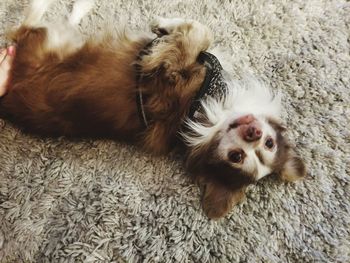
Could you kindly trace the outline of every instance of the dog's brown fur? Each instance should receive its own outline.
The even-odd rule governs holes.
[[[99,41],[87,41],[83,47],[70,54],[62,54],[60,50],[47,50],[45,44],[47,33],[47,28],[30,28],[23,26],[13,34],[13,39],[17,46],[17,54],[12,68],[8,94],[0,102],[1,113],[5,113],[25,130],[39,134],[53,136],[61,135],[74,136],[115,137],[138,141],[149,150],[155,153],[167,152],[175,143],[178,130],[187,111],[192,98],[202,83],[205,73],[205,67],[195,61],[199,52],[206,49],[210,43],[207,38],[194,44],[190,30],[195,30],[189,25],[175,33],[163,36],[161,42],[147,55],[137,62],[137,55],[151,39],[143,38],[132,40],[125,34],[120,35],[111,43],[111,35]],[[136,100],[137,85],[134,64],[139,63],[143,78],[139,86],[147,98],[145,105],[146,113],[152,121],[145,132],[138,114]]]

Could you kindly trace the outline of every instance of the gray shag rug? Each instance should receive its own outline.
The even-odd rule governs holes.
[[[231,0],[174,1],[148,0],[121,0],[115,1],[99,0],[91,14],[80,24],[83,32],[101,31],[106,20],[112,18],[117,25],[121,17],[127,20],[132,28],[145,29],[154,15],[193,18],[209,25],[215,33],[215,45],[228,49],[237,75],[248,69],[275,89],[280,89],[284,95],[285,113],[289,136],[307,163],[309,176],[304,181],[294,184],[279,183],[269,178],[248,189],[247,199],[219,222],[208,220],[201,211],[199,190],[190,180],[183,168],[181,156],[154,157],[133,146],[106,140],[91,140],[45,139],[23,134],[9,123],[1,120],[0,135],[0,262],[263,262],[350,262],[350,191],[349,187],[350,95],[350,2],[343,0],[253,0],[249,1]],[[21,22],[27,1],[20,0],[0,0],[0,32]],[[72,1],[58,0],[46,17],[53,22],[72,7]],[[0,44],[6,44],[2,35]]]

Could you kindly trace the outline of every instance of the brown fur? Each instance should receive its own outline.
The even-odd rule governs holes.
[[[269,120],[270,123],[277,133],[277,142],[278,148],[277,157],[274,162],[273,169],[280,179],[284,181],[291,182],[302,179],[306,176],[306,168],[304,163],[300,157],[296,153],[294,149],[286,140],[283,136],[283,132],[287,130],[282,126],[278,122],[274,120]]]
[[[7,115],[25,130],[43,135],[54,136],[64,135],[69,136],[117,137],[132,140],[137,140],[146,148],[155,153],[167,152],[175,144],[178,130],[187,111],[192,98],[202,83],[205,73],[205,67],[195,62],[199,52],[209,46],[199,42],[195,45],[190,38],[192,34],[176,33],[165,36],[149,55],[144,56],[140,62],[136,61],[137,55],[150,40],[140,38],[136,41],[130,40],[125,34],[113,40],[107,38],[98,42],[89,41],[81,48],[71,54],[64,55],[45,49],[45,40],[47,36],[46,28],[28,28],[23,26],[14,34],[13,39],[17,45],[17,53],[11,73],[12,76],[8,94],[0,100],[0,112]],[[140,86],[147,98],[145,106],[147,115],[152,121],[145,132],[137,112],[136,97],[137,86],[134,65],[138,62],[141,66],[142,75],[146,76]]]
[[[240,202],[245,196],[245,189],[249,184],[254,183],[254,179],[248,174],[239,169],[235,169],[216,155],[218,140],[214,138],[212,142],[204,148],[199,151],[189,151],[189,155],[187,157],[187,167],[193,175],[197,183],[203,188],[202,205],[207,216],[212,219],[217,219],[226,215],[231,210],[233,206]]]
[[[230,210],[231,212],[232,207],[240,202],[244,199],[246,186],[242,186],[240,189],[233,190],[223,184],[215,182],[209,183],[204,183],[204,192],[202,198],[202,204],[204,211],[209,218],[214,219],[218,219],[226,215]]]

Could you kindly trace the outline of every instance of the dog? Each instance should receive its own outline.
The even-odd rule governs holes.
[[[234,81],[220,63],[221,59],[208,51],[214,39],[209,28],[196,21],[185,19],[173,19],[159,18],[151,23],[151,33],[134,33],[125,28],[119,29],[108,29],[100,36],[83,37],[77,26],[93,5],[91,1],[78,0],[74,5],[72,12],[66,20],[58,24],[43,23],[42,18],[52,0],[33,0],[23,23],[10,34],[10,38],[16,45],[17,53],[11,69],[7,93],[0,101],[0,113],[27,132],[45,136],[82,136],[115,138],[136,143],[154,154],[166,154],[175,147],[184,145],[186,153],[186,168],[203,190],[202,206],[208,218],[217,219],[223,217],[244,197],[247,186],[271,174],[276,174],[284,181],[295,181],[306,176],[305,164],[284,136],[285,129],[280,120],[281,95],[273,92],[257,80]]]

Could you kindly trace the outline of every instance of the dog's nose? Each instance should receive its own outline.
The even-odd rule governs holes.
[[[243,132],[243,139],[248,142],[253,142],[259,140],[262,136],[262,132],[260,128],[253,124],[249,125],[248,125]]]

